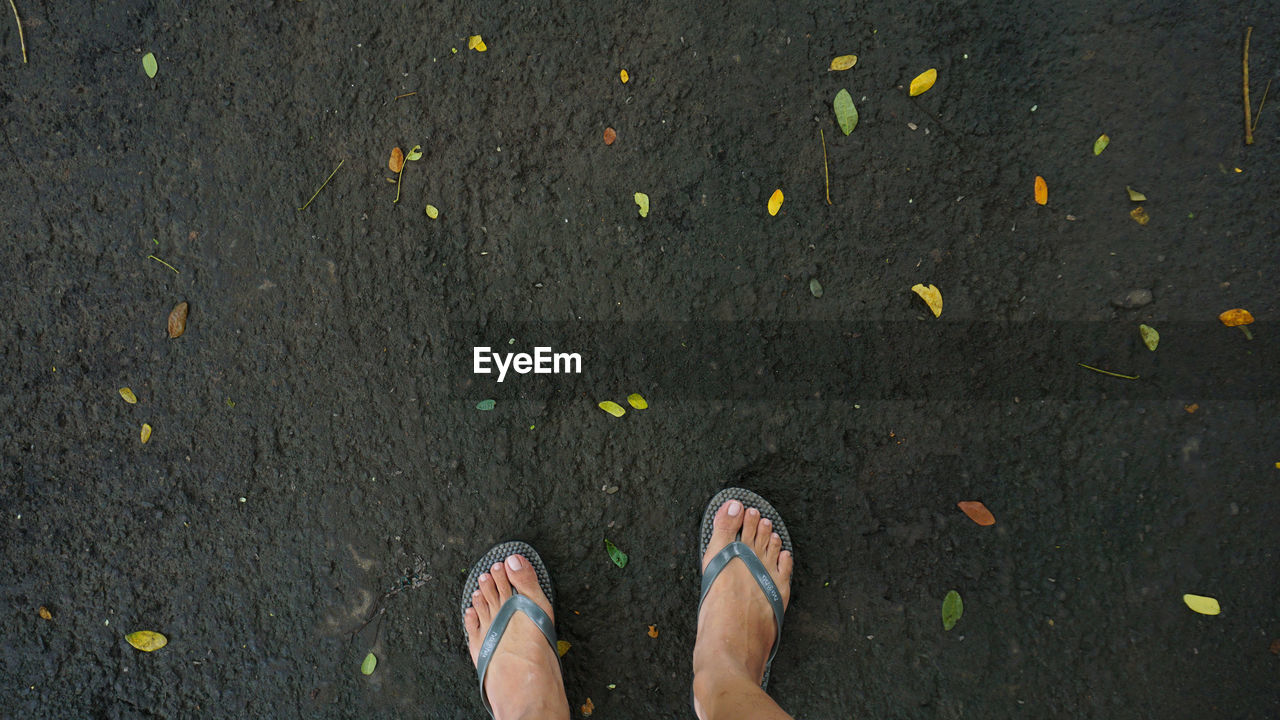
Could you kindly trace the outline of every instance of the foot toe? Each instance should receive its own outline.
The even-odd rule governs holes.
[[[762,559],[767,567],[776,566],[782,547],[782,541],[779,533],[773,532],[770,536],[765,553]]]
[[[549,601],[542,590],[535,570],[523,555],[514,555],[507,558],[505,569],[505,573],[515,591],[532,599],[550,616],[554,619],[554,615]]]
[[[735,540],[742,527],[744,517],[743,506],[739,500],[729,500],[722,504],[714,516],[712,536],[703,563],[704,569],[709,557]]]
[[[754,544],[761,517],[757,508],[747,508],[744,513],[742,529],[742,540],[748,544]]]
[[[498,593],[499,601],[503,602],[512,596],[511,585],[506,570],[506,566],[501,563],[495,563],[490,570],[490,574],[493,578]]]

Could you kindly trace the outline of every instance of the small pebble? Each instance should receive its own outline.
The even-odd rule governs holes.
[[[1111,303],[1115,306],[1126,309],[1134,309],[1143,307],[1153,302],[1153,292],[1149,289],[1133,289],[1123,295],[1112,299]]]

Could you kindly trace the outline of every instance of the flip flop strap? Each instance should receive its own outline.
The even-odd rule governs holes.
[[[708,564],[703,574],[699,611],[702,603],[714,582],[720,573],[734,557],[740,558],[744,562],[771,605],[775,618],[776,634],[766,668],[771,665],[780,643],[784,611],[782,599],[779,591],[768,571],[753,550],[742,541],[734,541],[717,553]]]
[[[484,682],[487,670],[501,638],[515,612],[523,612],[532,620],[550,644],[554,652],[556,648],[556,635],[552,619],[532,600],[525,595],[515,594],[501,606],[482,642],[477,661],[477,674],[480,686],[482,701],[486,710],[493,716],[492,709],[484,689]]]

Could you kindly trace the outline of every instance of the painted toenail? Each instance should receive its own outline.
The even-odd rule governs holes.
[[[521,571],[522,565],[518,557],[514,556],[507,557],[506,563],[509,569],[516,572]]]
[[[741,503],[736,500],[731,500],[727,511],[729,516],[734,517],[740,514],[742,507]]]

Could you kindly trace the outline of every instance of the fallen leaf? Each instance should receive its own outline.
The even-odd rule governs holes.
[[[1158,331],[1148,325],[1140,324],[1139,328],[1140,334],[1144,343],[1149,350],[1154,352],[1157,348],[1160,338]]]
[[[625,84],[629,82],[629,72],[625,69],[621,69],[619,74],[621,82]]]
[[[613,144],[616,139],[616,131],[611,127],[606,127],[603,134],[603,141],[608,146]]]
[[[168,316],[167,323],[168,336],[172,339],[180,337],[185,332],[189,309],[189,303],[185,301],[179,303],[173,308]]]
[[[967,516],[977,524],[981,526],[990,526],[995,524],[995,519],[992,513],[987,509],[983,503],[976,501],[961,501],[957,505]]]
[[[768,211],[771,216],[776,216],[784,200],[783,192],[779,189],[775,189],[768,201]]]
[[[360,669],[361,673],[367,676],[373,673],[377,664],[377,658],[373,652],[369,652],[363,660]]]
[[[1280,655],[1280,638],[1273,639],[1269,647],[1270,652],[1274,655]]]
[[[476,404],[476,409],[484,411],[490,411],[494,409],[496,405],[496,401],[493,399],[485,399]]]
[[[634,193],[634,199],[639,208],[639,216],[643,218],[648,216],[649,210],[649,198],[647,194],[639,192]]]
[[[571,647],[571,645],[568,641],[562,640],[558,640],[556,646],[556,650],[559,657],[563,657],[567,653]]]
[[[1190,594],[1183,594],[1184,603],[1193,611],[1204,615],[1217,615],[1221,612],[1219,603],[1215,598]]]
[[[659,632],[655,625],[648,625],[648,633],[649,637],[653,638],[657,638],[659,636]]]
[[[1034,188],[1034,198],[1036,203],[1043,206],[1047,204],[1048,196],[1047,184],[1043,177],[1037,175],[1035,179]]]
[[[1098,137],[1093,146],[1093,151],[1096,157],[1098,155],[1109,145],[1109,135],[1103,134]]]
[[[950,590],[946,595],[943,602],[941,611],[944,630],[948,631],[952,629],[961,617],[963,612],[963,602],[958,592],[954,590]]]
[[[933,285],[916,284],[910,289],[923,299],[936,317],[939,317],[942,311],[943,303],[940,291]]]
[[[52,613],[44,606],[40,606],[37,611],[39,616],[43,619],[47,621],[52,619]]]
[[[622,417],[625,413],[625,409],[621,407],[618,403],[611,401],[605,401],[598,403],[598,407],[615,417]]]
[[[119,393],[126,402],[130,404],[137,404],[137,398],[131,389],[127,387],[119,388]]]
[[[581,713],[584,717],[589,717],[593,714],[594,710],[594,704],[590,698],[587,698],[585,703],[580,707]]]
[[[1185,411],[1190,414],[1194,414],[1200,407],[1197,402],[1192,404],[1184,406]],[[1280,464],[1277,465],[1280,466]]]
[[[157,61],[153,53],[149,52],[142,57],[142,63],[145,71],[148,77],[152,79],[157,75],[158,67]]]
[[[837,94],[833,102],[833,108],[838,122],[843,132],[847,136],[855,129],[859,118],[856,108],[849,93],[846,89],[841,89]]]
[[[1254,322],[1254,318],[1248,310],[1241,308],[1234,308],[1223,312],[1219,315],[1219,319],[1222,324],[1228,327],[1236,327],[1250,324]]]
[[[1147,197],[1142,193],[1133,189],[1129,186],[1126,186],[1127,193],[1130,200],[1136,202],[1146,201]]]
[[[468,42],[468,49],[473,49],[479,52],[486,52],[487,47],[482,38],[481,35],[474,35],[469,37]]]
[[[628,561],[628,557],[626,553],[617,548],[610,540],[606,539],[604,541],[605,547],[612,561],[620,568],[625,568]]]
[[[638,410],[647,409],[648,405],[646,400],[638,393],[635,393],[628,395],[627,400],[632,407]]]
[[[439,214],[439,210],[433,205],[427,204],[425,208],[425,212],[428,217],[432,219],[438,218]]]
[[[820,282],[817,278],[812,278],[809,284],[809,288],[812,295],[816,298],[822,298],[824,290]]]
[[[405,160],[410,161],[418,161],[422,156],[421,145],[415,145],[405,157]]]
[[[1149,223],[1150,218],[1142,206],[1137,206],[1129,213],[1133,219],[1141,225],[1145,225]]]
[[[830,64],[829,71],[843,71],[853,68],[857,61],[857,55],[843,55],[833,58]]]
[[[141,443],[146,444],[150,439],[152,432],[152,427],[145,422],[141,427],[140,435]]]
[[[930,68],[913,79],[910,84],[909,93],[912,97],[920,95],[930,89],[936,81],[937,75],[937,69]]]
[[[403,169],[405,158],[401,149],[397,145],[391,152],[388,164],[389,169],[394,173],[400,173]]]
[[[137,649],[146,652],[152,652],[161,648],[167,645],[167,638],[163,635],[157,632],[149,631],[136,631],[125,636],[126,641],[131,645]]]

